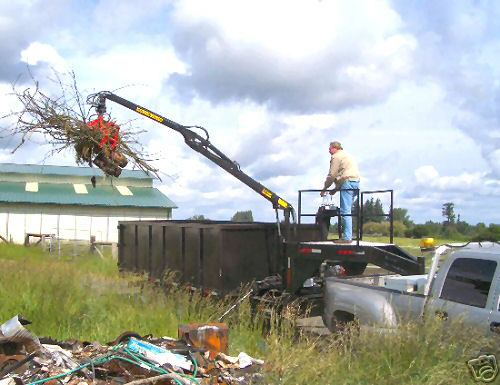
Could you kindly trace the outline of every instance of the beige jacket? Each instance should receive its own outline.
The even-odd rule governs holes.
[[[324,183],[324,189],[328,189],[334,182],[336,188],[340,188],[341,185],[347,180],[352,180],[359,181],[360,176],[357,164],[350,154],[349,154],[343,150],[338,150],[331,158],[329,172]]]

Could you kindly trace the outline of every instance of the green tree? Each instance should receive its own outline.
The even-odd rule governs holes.
[[[235,213],[231,219],[231,221],[236,222],[253,222],[253,215],[251,210],[246,210],[248,211],[239,211]]]
[[[500,241],[500,225],[496,224],[490,224],[487,228],[481,226],[479,230],[476,235],[471,239],[474,241],[496,241],[496,242]]]
[[[450,225],[455,223],[454,203],[452,202],[448,202],[443,204],[442,209],[442,215],[445,219],[446,220],[442,223],[445,225]]]
[[[384,214],[382,202],[378,199],[371,198],[366,200],[363,207],[363,216],[366,221],[375,222],[382,222],[384,219],[383,214]]]
[[[203,215],[196,215],[198,214],[194,215],[191,217],[187,219],[190,220],[199,221],[210,220],[207,218]]]
[[[363,233],[367,235],[378,236],[390,236],[390,224],[387,220],[382,222],[368,222],[364,224],[363,229]],[[400,221],[393,221],[393,228],[394,236],[399,237],[404,237],[407,227]]]
[[[413,220],[412,222],[408,213],[408,210],[403,208],[394,208],[393,211],[393,219],[395,222],[398,221],[403,223],[406,227],[411,227],[413,224]]]
[[[409,229],[405,232],[406,236],[414,238],[431,237],[437,237],[441,234],[442,230],[442,224],[436,222],[428,221],[424,224],[418,224]]]
[[[475,228],[466,222],[464,221],[458,221],[458,218],[455,226],[457,231],[461,234],[464,235],[470,235],[475,233]]]

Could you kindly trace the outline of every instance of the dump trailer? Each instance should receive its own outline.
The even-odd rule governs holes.
[[[276,289],[295,295],[305,295],[320,296],[321,276],[324,269],[341,266],[346,275],[361,275],[369,262],[391,271],[405,275],[424,273],[423,258],[413,257],[392,243],[392,190],[357,192],[357,208],[355,216],[357,225],[357,238],[350,244],[337,244],[327,239],[330,220],[335,217],[340,224],[342,216],[338,207],[323,204],[316,213],[307,213],[302,210],[304,193],[319,193],[320,190],[299,190],[298,216],[292,204],[244,172],[236,161],[232,160],[210,142],[207,130],[202,127],[183,125],[110,92],[104,91],[89,96],[88,100],[100,117],[106,113],[106,101],[110,100],[181,134],[186,144],[232,175],[271,203],[276,215],[276,223],[239,223],[224,221],[143,221],[119,223],[119,266],[122,270],[149,273],[152,277],[161,278],[166,271],[176,271],[181,282],[226,293],[252,281],[261,281],[261,291]],[[391,235],[388,243],[370,243],[362,240],[364,195],[373,193],[390,193],[391,203],[387,217],[391,226]],[[308,216],[314,216],[314,223],[301,223]]]

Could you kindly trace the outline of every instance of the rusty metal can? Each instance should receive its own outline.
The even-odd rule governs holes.
[[[192,323],[188,324],[180,325],[178,329],[178,338],[182,340],[186,343],[196,348],[207,349],[209,352],[209,358],[214,359],[219,352],[227,353],[228,345],[228,328],[226,323]]]

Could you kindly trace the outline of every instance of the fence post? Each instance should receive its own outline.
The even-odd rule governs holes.
[[[90,253],[93,254],[95,253],[96,249],[95,240],[96,242],[96,237],[93,235],[91,235],[90,238]]]

